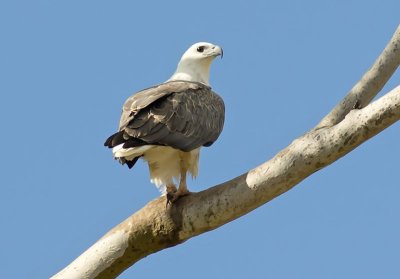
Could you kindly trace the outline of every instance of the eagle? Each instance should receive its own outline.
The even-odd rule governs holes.
[[[189,172],[194,179],[198,174],[200,147],[209,147],[217,140],[223,128],[225,115],[225,107],[222,98],[213,91],[209,84],[209,77],[211,62],[218,56],[223,56],[223,51],[220,46],[205,42],[199,42],[190,46],[181,58],[173,75],[165,82],[140,91],[128,98],[123,105],[118,131],[109,137],[104,144],[107,148],[112,148],[113,157],[130,168],[132,168],[140,157],[148,163],[151,182],[155,184],[162,194],[167,194],[167,203],[172,203],[181,197],[189,194],[186,179]],[[178,187],[174,184],[179,182]]]

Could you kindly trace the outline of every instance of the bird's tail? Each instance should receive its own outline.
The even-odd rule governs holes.
[[[126,164],[130,168],[132,168],[140,157],[144,155],[142,154],[153,146],[151,145],[146,145],[147,143],[139,139],[128,137],[130,138],[124,136],[124,131],[120,131],[110,136],[105,142],[104,145],[105,146],[112,149],[113,157],[118,160],[121,164]]]

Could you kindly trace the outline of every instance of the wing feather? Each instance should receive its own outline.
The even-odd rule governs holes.
[[[123,138],[129,141],[130,138],[139,139],[138,143],[143,143],[170,146],[185,151],[189,151],[202,146],[210,146],[219,136],[223,128],[225,111],[222,99],[207,86],[200,83],[183,81],[169,82],[147,89],[136,94],[131,97],[125,102],[120,122],[118,137],[120,143],[121,137],[120,133],[123,132]],[[112,140],[108,139],[108,146],[112,147]],[[137,141],[131,141],[129,145],[130,146]]]

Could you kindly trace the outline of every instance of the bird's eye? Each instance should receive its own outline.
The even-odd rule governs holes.
[[[199,46],[197,49],[198,52],[202,53],[204,51],[205,47],[203,46]]]

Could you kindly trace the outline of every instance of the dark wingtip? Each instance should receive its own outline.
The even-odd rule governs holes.
[[[113,140],[114,135],[113,135],[109,137],[108,137],[104,143],[104,146],[111,148],[112,138]]]
[[[205,142],[207,143],[203,144],[204,147],[208,147],[212,145],[214,142],[212,141],[208,142]]]
[[[135,157],[134,159],[130,161],[126,160],[125,162],[129,169],[131,169],[135,164],[139,158],[140,157]]]
[[[123,148],[128,148],[142,146],[147,144],[146,142],[140,139],[136,138],[130,138],[123,143]]]
[[[107,139],[104,144],[104,146],[111,148],[112,148],[120,144],[125,142],[125,139],[123,137],[124,131],[120,131],[116,133],[107,138]]]

